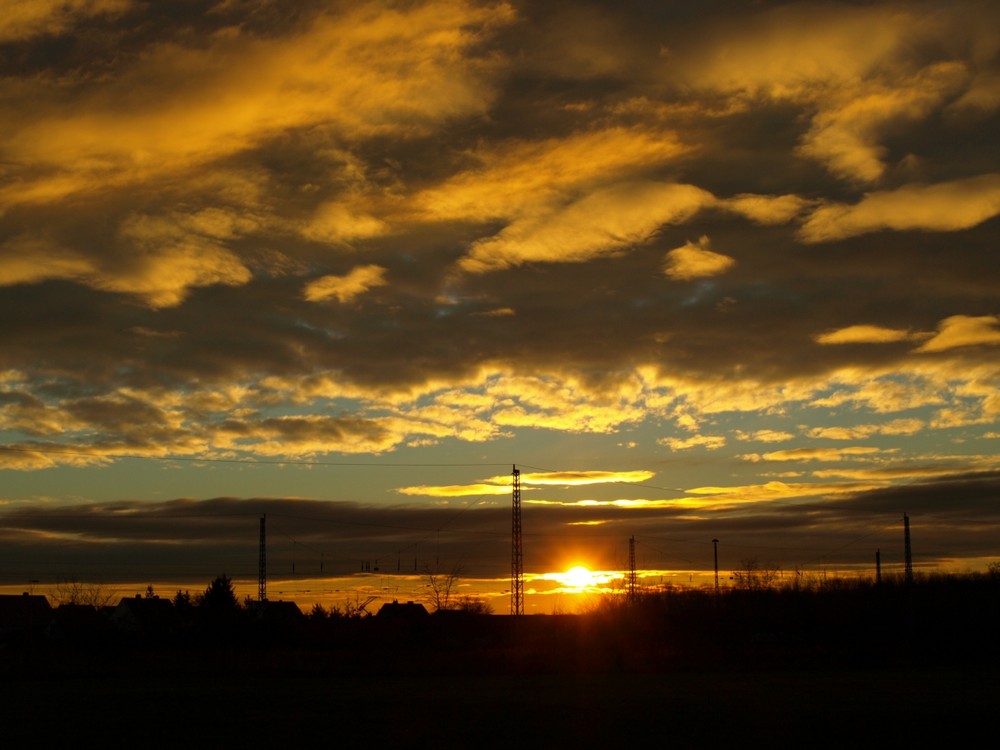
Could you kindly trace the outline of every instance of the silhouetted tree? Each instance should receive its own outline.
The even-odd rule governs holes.
[[[732,571],[734,583],[734,588],[749,591],[759,591],[771,588],[779,576],[779,569],[762,563],[756,558],[741,560],[740,567]]]
[[[314,605],[307,616],[312,620],[319,621],[327,620],[329,616],[327,611],[322,604],[317,602]]]
[[[52,596],[58,604],[85,605],[98,609],[113,604],[118,597],[118,592],[100,583],[93,583],[81,582],[75,579],[57,581]]]
[[[428,590],[428,600],[435,611],[452,609],[454,604],[452,599],[458,584],[461,571],[461,566],[455,565],[448,572],[432,571],[429,567],[425,567],[423,577]]]
[[[172,600],[172,604],[179,610],[183,609],[185,610],[189,609],[193,606],[192,604],[190,592],[178,590]]]
[[[240,610],[240,605],[234,590],[232,582],[225,573],[214,579],[198,599],[198,606],[204,612],[211,614],[233,613]]]
[[[494,614],[494,610],[491,604],[486,600],[466,595],[459,597],[455,605],[455,609],[469,614],[486,615]]]

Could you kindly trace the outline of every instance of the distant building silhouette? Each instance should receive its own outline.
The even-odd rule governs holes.
[[[157,635],[175,630],[178,625],[178,618],[174,607],[168,600],[157,597],[143,597],[137,594],[134,598],[123,598],[109,616],[110,621],[118,628],[127,632]]]
[[[389,621],[400,621],[407,622],[418,621],[430,615],[425,606],[421,603],[410,601],[403,603],[394,600],[390,603],[384,604],[379,610],[376,615],[380,620]]]
[[[26,592],[20,595],[0,595],[0,644],[25,636],[29,636],[41,631],[48,626],[52,619],[53,611],[46,597],[41,595],[32,595]]]

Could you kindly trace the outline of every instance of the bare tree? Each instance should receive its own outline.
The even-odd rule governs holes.
[[[85,605],[98,609],[113,604],[119,593],[101,583],[83,582],[73,579],[58,581],[55,585],[51,596],[58,604]]]
[[[461,573],[461,566],[455,565],[448,572],[435,571],[425,566],[423,573],[423,578],[428,591],[428,599],[434,611],[453,609],[454,603],[453,598],[455,594]]]
[[[732,571],[735,589],[754,591],[766,590],[773,586],[779,575],[781,569],[761,562],[755,558],[741,560],[740,567]]]
[[[490,615],[494,614],[494,609],[490,602],[484,599],[467,595],[463,595],[457,599],[455,609],[471,614],[484,615]]]

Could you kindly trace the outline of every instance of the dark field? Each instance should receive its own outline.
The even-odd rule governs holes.
[[[137,662],[135,672],[9,678],[3,681],[4,747],[36,747],[44,741],[94,739],[137,742],[139,747],[278,747],[317,742],[332,745],[471,747],[612,747],[642,740],[642,746],[683,747],[778,746],[831,747],[844,745],[899,747],[901,741],[957,747],[993,726],[1000,691],[995,669],[934,670],[691,672],[651,674],[534,674],[502,675],[380,674],[330,675],[244,663],[221,674],[201,668],[152,667]]]
[[[1000,584],[996,577],[923,581],[914,587],[826,586],[820,590],[709,594],[668,592],[586,615],[507,617],[443,613],[415,618],[304,619],[272,628],[243,619],[220,626],[204,621],[185,632],[124,638],[101,631],[77,641],[30,640],[0,648],[0,683],[4,749],[52,743],[133,743],[140,747],[288,747],[307,744],[436,747],[844,747],[959,747],[982,744],[992,731],[1000,699]]]

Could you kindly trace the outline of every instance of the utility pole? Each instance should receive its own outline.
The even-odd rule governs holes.
[[[259,527],[259,569],[258,592],[258,601],[263,602],[267,600],[266,589],[266,514],[261,516]]]
[[[523,560],[521,522],[520,473],[515,464],[512,473],[512,552],[511,575],[511,615],[519,616],[524,614],[523,589]]]
[[[626,599],[629,604],[635,604],[637,597],[637,578],[636,567],[635,544],[634,536],[631,536],[629,542],[629,565],[626,577]]]
[[[876,586],[881,585],[881,570],[880,549],[877,549],[875,555],[876,575],[875,580]]]
[[[718,552],[718,544],[719,540],[716,538],[712,539],[714,555],[714,585],[715,593],[719,594],[719,575]]]
[[[905,562],[904,571],[905,584],[911,585],[913,581],[913,577],[912,556],[909,518],[905,512],[903,516],[904,526],[904,558]]]

